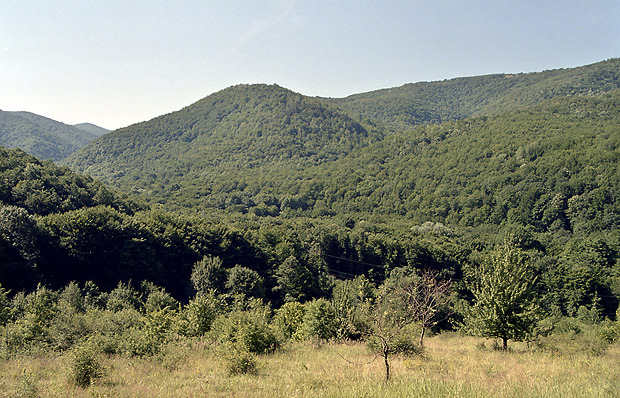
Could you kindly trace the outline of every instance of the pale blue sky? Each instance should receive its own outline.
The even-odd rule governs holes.
[[[110,129],[122,127],[182,108],[212,93],[238,83],[275,83],[306,95],[336,97],[414,82],[493,73],[527,72],[584,65],[620,56],[620,0],[494,0],[381,0],[332,1],[318,0],[197,1],[67,0],[0,0],[0,109],[31,111],[69,124],[91,122]]]

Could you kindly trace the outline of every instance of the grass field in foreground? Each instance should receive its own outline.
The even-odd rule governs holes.
[[[294,344],[274,354],[258,357],[258,371],[256,375],[228,376],[225,362],[214,348],[199,342],[189,346],[168,346],[159,356],[149,358],[100,357],[104,370],[104,376],[86,389],[75,387],[69,381],[68,355],[50,355],[14,358],[0,361],[0,397],[352,397],[620,397],[620,345],[613,346],[601,355],[581,354],[563,355],[532,351],[522,344],[512,344],[512,353],[479,348],[485,340],[453,334],[445,334],[428,339],[425,357],[404,358],[395,356],[392,361],[392,381],[385,383],[383,361],[369,353],[364,345],[328,344],[317,346],[307,343]]]

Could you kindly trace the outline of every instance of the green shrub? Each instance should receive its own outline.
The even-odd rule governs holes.
[[[389,350],[388,354],[392,355],[397,354],[408,356],[417,355],[422,355],[424,351],[417,341],[417,337],[419,334],[419,329],[417,325],[411,324],[399,331],[392,339],[389,344]],[[382,342],[377,336],[370,336],[367,341],[369,350],[375,353],[382,353],[383,349]]]
[[[73,308],[63,305],[57,315],[51,322],[46,331],[47,337],[52,348],[56,350],[63,351],[68,349],[88,337],[92,330],[86,321],[86,316],[82,313],[76,313]]]
[[[70,380],[76,385],[82,388],[86,388],[91,384],[93,380],[102,377],[103,373],[103,368],[99,362],[97,354],[95,350],[88,346],[82,346],[75,349],[71,354],[70,371]]]
[[[191,336],[204,336],[211,328],[211,326],[217,315],[221,310],[221,303],[212,292],[205,294],[199,294],[192,300],[188,304],[185,308],[184,314],[188,322],[187,334]]]
[[[564,332],[554,333],[547,336],[541,336],[535,341],[537,349],[561,355],[583,354],[600,355],[608,348],[609,344],[602,339],[598,334],[596,328],[592,327],[590,328],[578,331],[571,330]]]
[[[287,302],[277,310],[272,323],[281,340],[291,339],[297,341],[301,341],[303,338],[303,326],[305,309],[303,304],[296,302]]]
[[[615,343],[620,341],[620,322],[618,321],[614,322],[609,320],[606,320],[599,325],[597,329],[597,334],[604,342],[609,343]]]
[[[37,386],[37,384],[32,374],[24,371],[20,376],[16,398],[35,398],[40,397]]]
[[[156,354],[160,347],[159,342],[155,341],[140,327],[135,326],[128,329],[121,335],[115,338],[116,348],[116,352],[127,357],[142,356],[148,356]]]
[[[5,325],[9,321],[11,314],[11,305],[10,301],[8,297],[8,293],[0,284],[0,327]]]
[[[337,324],[335,311],[331,303],[326,300],[321,298],[309,302],[305,304],[305,311],[303,325],[303,330],[305,338],[318,338],[322,340],[329,340],[335,338],[337,335]]]
[[[154,312],[166,309],[176,309],[179,303],[163,288],[157,286],[149,282],[142,282],[142,288],[145,292],[146,296],[146,299],[144,303],[144,309],[147,313],[150,312]]]
[[[254,354],[241,347],[237,344],[230,343],[225,345],[225,350],[224,357],[226,360],[227,368],[229,375],[246,374],[256,374],[257,372],[256,358]]]
[[[91,338],[92,342],[101,352],[111,354],[123,354],[128,343],[124,335],[134,329],[139,329],[141,325],[141,321],[142,317],[138,311],[134,309],[126,309],[116,312],[106,310],[92,309],[85,314],[86,323],[91,330]]]
[[[234,311],[227,314],[219,315],[214,321],[209,335],[217,342],[224,344],[231,343],[237,345],[241,349],[245,350],[251,353],[269,353],[274,351],[280,343],[264,315],[261,311],[255,310],[253,311]]]
[[[119,282],[118,286],[108,294],[106,306],[108,310],[116,312],[125,309],[138,309],[140,305],[139,301],[138,292],[130,285]]]
[[[62,309],[72,309],[75,313],[80,313],[85,311],[85,302],[84,297],[82,291],[76,282],[71,282],[59,293],[59,307]]]

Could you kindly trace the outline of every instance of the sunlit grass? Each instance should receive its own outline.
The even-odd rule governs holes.
[[[532,350],[524,344],[512,344],[512,351],[507,353],[478,347],[484,341],[489,348],[490,342],[475,338],[447,334],[427,339],[427,353],[422,357],[403,358],[395,357],[392,361],[392,380],[385,383],[382,359],[374,357],[362,344],[325,344],[318,346],[308,343],[293,344],[272,355],[258,356],[258,374],[229,376],[218,350],[206,343],[200,342],[184,347],[171,346],[161,355],[151,358],[100,357],[105,371],[104,377],[86,389],[75,387],[69,382],[67,357],[62,355],[14,358],[0,362],[0,397],[271,397],[557,397],[620,397],[620,346],[614,345],[602,355],[576,354],[565,356]]]

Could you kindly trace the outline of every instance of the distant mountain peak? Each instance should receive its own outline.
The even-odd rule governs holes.
[[[10,112],[1,111],[0,116],[0,145],[10,148],[20,148],[30,154],[40,158],[58,161],[64,158],[94,139],[96,135],[58,121],[26,111]]]
[[[98,137],[106,134],[110,132],[111,130],[106,129],[91,123],[79,123],[81,124],[76,124],[72,126],[74,127],[92,134]]]

